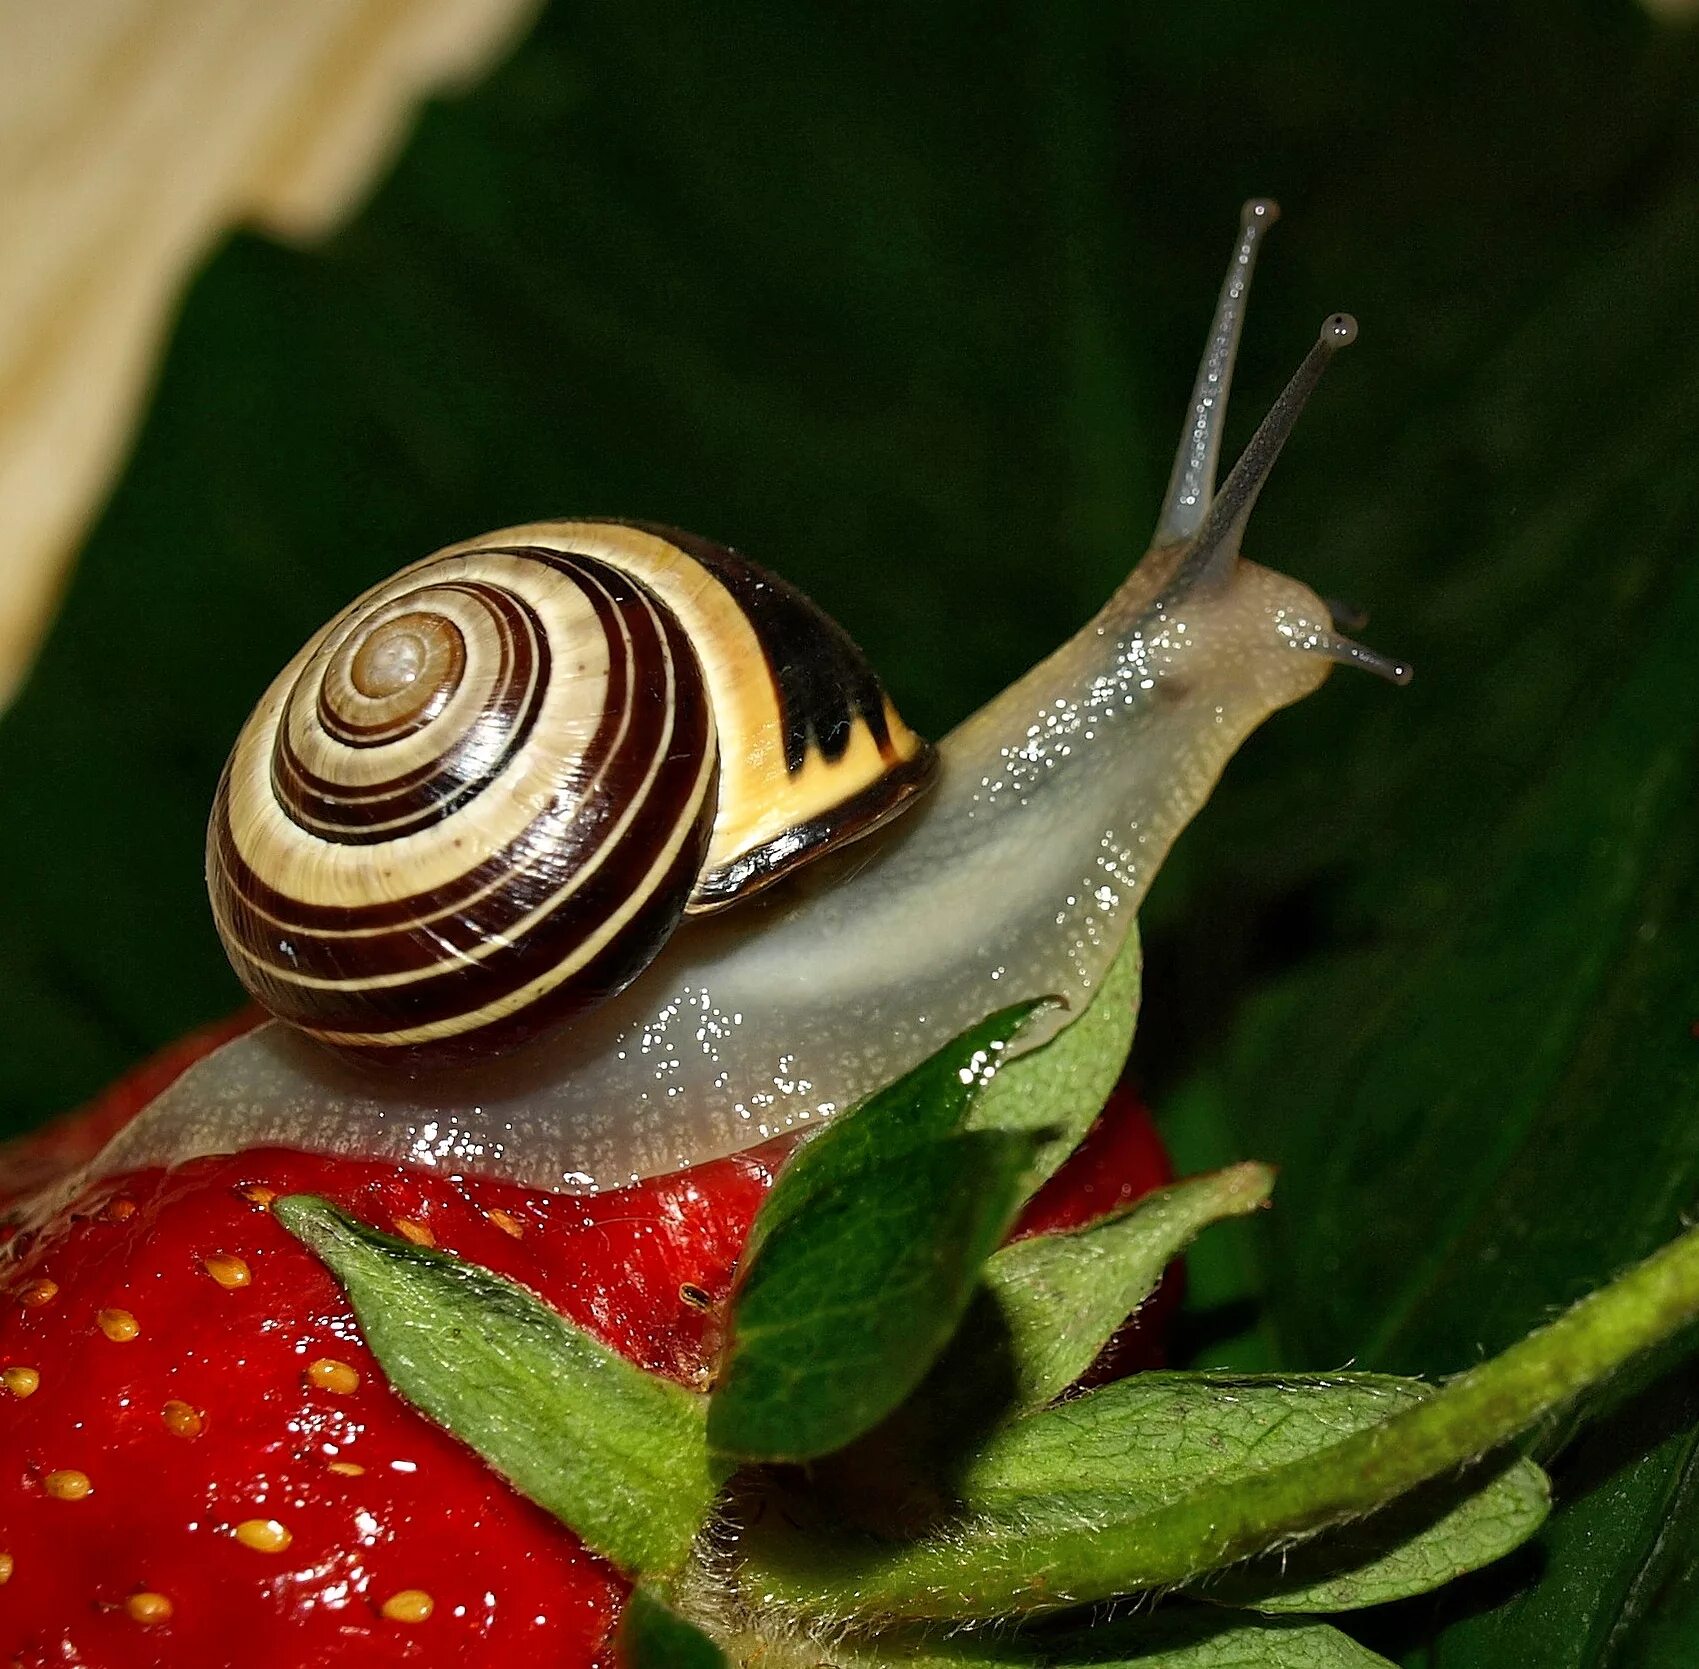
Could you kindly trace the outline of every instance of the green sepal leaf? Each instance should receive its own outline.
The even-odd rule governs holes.
[[[1042,1532],[1044,1524],[1115,1523],[1178,1499],[1204,1483],[1222,1483],[1313,1454],[1431,1395],[1420,1383],[1384,1376],[1351,1374],[1323,1377],[1145,1374],[1018,1424],[988,1448],[963,1482],[964,1499],[994,1520]],[[1420,1489],[1377,1512],[1260,1561],[1237,1565],[1196,1589],[1212,1601],[1274,1612],[1351,1610],[1423,1593],[1508,1554],[1538,1530],[1549,1511],[1549,1488],[1543,1473],[1529,1461],[1513,1459]]]
[[[1048,1526],[985,1521],[896,1546],[804,1524],[746,1535],[742,1548],[746,1577],[757,1579],[768,1602],[800,1611],[911,1620],[959,1620],[1042,1613],[1184,1583],[1363,1518],[1424,1486],[1473,1465],[1699,1318],[1699,1229],[1692,1228],[1557,1319],[1485,1363],[1315,1450],[1232,1477],[1203,1479],[1174,1498],[1118,1511],[1112,1520],[1077,1514]]]
[[[677,1613],[651,1586],[639,1585],[629,1596],[615,1640],[615,1662],[619,1669],[729,1669],[729,1660],[721,1647],[700,1629]]]
[[[1203,1228],[1224,1219],[1249,1214],[1267,1202],[1275,1178],[1268,1166],[1246,1163],[1179,1183],[1148,1196],[1121,1213],[1078,1230],[1030,1238],[1000,1249],[987,1263],[983,1278],[1003,1320],[999,1347],[1009,1352],[1011,1412],[1026,1412],[1052,1401],[1085,1373],[1114,1332],[1153,1292],[1167,1267]]]
[[[1121,1075],[1131,1048],[1139,1012],[1142,976],[1142,949],[1136,923],[1090,1003],[1047,1042],[1004,1064],[970,1109],[966,1121],[969,1128],[1025,1130],[1040,1138],[1031,1167],[1030,1186],[1034,1188],[1059,1168],[1097,1119]]]
[[[717,1451],[749,1461],[806,1460],[836,1451],[873,1427],[908,1397],[949,1342],[974,1292],[985,1260],[1005,1235],[1020,1203],[1032,1152],[1032,1139],[1016,1133],[977,1131],[942,1136],[891,1154],[863,1158],[810,1195],[806,1212],[792,1213],[770,1230],[734,1296],[720,1383],[709,1404],[708,1437]]]
[[[1392,1669],[1387,1660],[1327,1624],[1267,1619],[1252,1620],[1203,1606],[1167,1603],[1154,1612],[1082,1629],[1024,1631],[994,1636],[968,1634],[949,1639],[880,1636],[834,1644],[830,1660],[834,1669]]]
[[[829,1123],[796,1150],[779,1175],[753,1223],[742,1254],[742,1269],[747,1272],[756,1262],[762,1246],[780,1228],[812,1208],[818,1199],[841,1191],[850,1177],[860,1177],[871,1164],[894,1163],[903,1152],[962,1129],[976,1100],[999,1073],[1006,1048],[1044,1001],[1027,1001],[999,1010],[952,1040],[896,1082],[881,1089]]]
[[[1046,1642],[1041,1662],[1049,1669],[1230,1669],[1392,1669],[1386,1660],[1328,1624],[1245,1620],[1194,1606],[1165,1605],[1152,1615],[1124,1620]]]
[[[669,1381],[641,1370],[515,1283],[452,1256],[384,1235],[315,1196],[295,1195],[276,1201],[275,1216],[330,1267],[347,1291],[366,1341],[399,1394],[478,1453],[497,1471],[628,1575],[670,1574],[685,1561],[718,1487],[706,1446],[702,1400]]]
[[[1265,1166],[1246,1164],[1177,1184],[1087,1228],[1020,1241],[993,1253],[958,1333],[920,1387],[887,1421],[814,1473],[814,1480],[849,1521],[877,1533],[903,1537],[959,1511],[960,1473],[982,1450],[992,1434],[1064,1392],[1091,1365],[1112,1333],[1153,1290],[1168,1264],[1200,1228],[1213,1221],[1255,1209],[1267,1199],[1274,1174]]]
[[[966,1138],[961,1126],[1010,1042],[1040,1004],[1028,1001],[999,1011],[954,1039],[901,1079],[842,1114],[801,1147],[781,1172],[749,1231],[728,1319],[726,1352],[709,1412],[710,1440],[724,1453],[754,1460],[808,1459],[843,1447],[905,1400],[954,1332],[985,1259],[1003,1236],[1030,1173],[1033,1137],[992,1131]]]

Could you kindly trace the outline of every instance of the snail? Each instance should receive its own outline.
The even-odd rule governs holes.
[[[1062,998],[1019,1042],[1035,1047],[1091,997],[1126,942],[1150,879],[1244,737],[1345,662],[1403,683],[1409,670],[1344,637],[1312,591],[1239,555],[1247,520],[1301,409],[1355,321],[1333,314],[1218,491],[1218,455],[1249,280],[1274,204],[1245,205],[1151,548],[1092,621],[933,748],[912,734],[845,635],[789,587],[706,541],[633,523],[544,521],[450,547],[367,593],[312,640],[263,699],[231,756],[208,841],[215,913],[239,972],[284,1016],[212,1054],[151,1105],[102,1158],[106,1170],[274,1143],[481,1170],[536,1186],[583,1191],[705,1160],[844,1107],[902,1073],[990,1010],[1026,996]]]

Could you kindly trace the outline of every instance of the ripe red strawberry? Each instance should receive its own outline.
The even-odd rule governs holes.
[[[1126,1206],[1175,1179],[1167,1152],[1143,1103],[1127,1081],[1118,1085],[1094,1125],[1061,1170],[1030,1200],[1012,1237],[1018,1239],[1076,1228]]]
[[[431,1239],[530,1287],[644,1366],[689,1381],[704,1369],[711,1316],[771,1172],[760,1159],[738,1159],[596,1200],[265,1150],[99,1184],[29,1246],[5,1277],[0,1366],[9,1390],[0,1471],[0,1547],[13,1561],[0,1601],[0,1649],[31,1669],[49,1664],[224,1664],[239,1638],[243,1664],[288,1669],[305,1663],[491,1665],[518,1660],[588,1664],[602,1643],[624,1591],[617,1578],[550,1517],[514,1493],[472,1453],[398,1400],[361,1342],[337,1282],[266,1209],[272,1193],[320,1193],[364,1220]]]
[[[601,1197],[573,1197],[383,1165],[263,1150],[99,1182],[43,1231],[14,1241],[0,1296],[0,1664],[173,1665],[418,1665],[593,1664],[603,1651],[627,1591],[620,1578],[571,1534],[394,1394],[363,1344],[337,1281],[266,1209],[276,1193],[318,1193],[364,1221],[429,1240],[522,1283],[640,1365],[688,1384],[705,1383],[717,1344],[716,1314],[750,1223],[790,1145],[788,1141]],[[1168,1179],[1166,1160],[1141,1108],[1119,1095],[1091,1140],[1034,1204],[1023,1228],[1085,1220]],[[92,1114],[108,1134],[115,1103],[107,1097]],[[56,1152],[79,1146],[62,1132]]]
[[[1126,1206],[1175,1179],[1167,1151],[1145,1106],[1125,1080],[1115,1090],[1097,1121],[1068,1161],[1029,1202],[1013,1234],[1014,1239],[1074,1229]],[[1116,1331],[1079,1384],[1087,1387],[1103,1384],[1135,1372],[1165,1365],[1165,1341],[1184,1294],[1183,1265],[1172,1265],[1147,1302]]]

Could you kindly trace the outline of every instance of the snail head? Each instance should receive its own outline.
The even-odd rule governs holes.
[[[1278,205],[1260,197],[1243,205],[1239,233],[1193,388],[1188,415],[1149,555],[1129,583],[1141,610],[1164,617],[1214,615],[1240,602],[1253,602],[1255,617],[1273,625],[1281,648],[1293,648],[1325,664],[1306,668],[1300,680],[1311,688],[1325,673],[1327,663],[1353,664],[1399,685],[1409,682],[1411,667],[1353,641],[1339,630],[1340,617],[1300,584],[1245,561],[1240,547],[1255,504],[1296,422],[1335,353],[1356,341],[1357,323],[1349,313],[1333,313],[1323,323],[1319,334],[1219,489],[1216,480],[1232,374],[1236,360],[1251,275],[1263,236],[1278,217]],[[1226,645],[1235,635],[1230,632],[1214,639]]]

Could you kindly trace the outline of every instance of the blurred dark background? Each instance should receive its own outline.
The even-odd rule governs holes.
[[[1329,310],[1355,311],[1362,340],[1333,370],[1257,512],[1249,552],[1373,613],[1364,637],[1419,667],[1403,693],[1346,673],[1253,739],[1166,872],[1147,910],[1146,1008],[1135,1062],[1187,1167],[1254,1153],[1283,1163],[1278,1210],[1194,1263],[1189,1346],[1202,1361],[1446,1372],[1469,1364],[1671,1233],[1699,1196],[1699,768],[1699,344],[1699,36],[1626,4],[1193,6],[680,6],[557,4],[473,94],[429,107],[393,174],[344,232],[310,252],[234,235],[188,291],[133,458],[98,524],[37,670],[0,726],[0,1117],[16,1128],[75,1102],[149,1049],[236,1003],[201,901],[200,830],[222,755],[253,697],[304,637],[360,587],[448,540],[539,514],[622,514],[673,522],[737,545],[805,587],[861,639],[914,724],[937,736],[1084,620],[1145,545],[1241,199],[1273,193],[1286,211],[1258,272],[1228,448],[1240,445]],[[1645,1400],[1573,1462],[1573,1499],[1535,1561],[1375,1625],[1378,1646],[1450,1668],[1520,1639],[1540,1665],[1694,1662],[1690,1375],[1650,1372]],[[1534,1597],[1510,1597],[1539,1564],[1552,1567]]]

